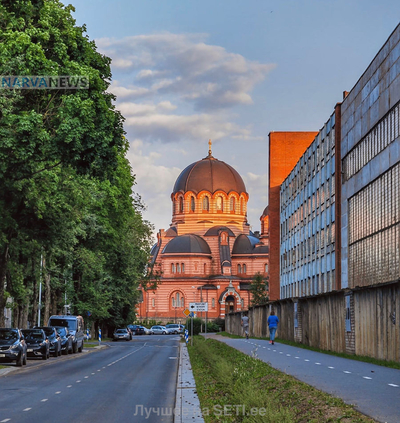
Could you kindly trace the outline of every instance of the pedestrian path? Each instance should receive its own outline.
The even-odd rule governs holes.
[[[357,410],[379,422],[400,423],[400,370],[393,369],[368,363],[347,359],[287,345],[276,342],[272,346],[267,340],[243,339],[235,339],[218,335],[209,335],[209,337],[225,343],[248,355],[255,357],[267,363],[273,367],[302,381],[320,390],[342,399],[346,403],[354,405]]]
[[[181,343],[180,347],[179,368],[178,373],[174,423],[185,423],[189,422],[194,423],[204,423],[200,407],[200,403],[198,398],[195,381],[193,375],[189,355],[186,344]]]

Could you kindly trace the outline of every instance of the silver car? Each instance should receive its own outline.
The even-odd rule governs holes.
[[[131,335],[127,328],[122,328],[120,329],[116,329],[113,335],[113,341],[123,340],[130,341],[131,337]]]
[[[152,326],[151,329],[152,334],[160,334],[165,335],[170,333],[168,329],[164,326],[156,325],[157,326]]]

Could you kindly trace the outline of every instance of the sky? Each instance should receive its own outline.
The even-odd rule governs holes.
[[[248,219],[253,231],[260,230],[260,217],[268,202],[268,134],[273,131],[318,131],[329,118],[336,103],[342,101],[343,91],[350,91],[399,22],[400,5],[398,0],[208,0],[70,0],[76,8],[74,15],[78,25],[86,24],[88,38],[95,41],[99,51],[112,59],[113,79],[109,90],[117,96],[116,107],[125,118],[125,129],[130,145],[128,156],[136,178],[135,193],[139,194],[146,207],[143,217],[155,226],[155,233],[170,226],[172,214],[171,194],[176,179],[184,168],[208,155],[208,139],[212,139],[212,156],[233,166],[242,176],[249,194]]]

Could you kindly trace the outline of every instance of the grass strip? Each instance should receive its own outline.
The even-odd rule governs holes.
[[[274,369],[262,361],[248,356],[221,342],[196,336],[193,347],[188,346],[191,364],[204,419],[207,423],[219,422],[234,423],[245,422],[282,423],[300,423],[341,422],[345,423],[362,422],[373,422],[375,421],[354,410],[352,406],[346,404],[341,400],[318,390],[285,374]]]
[[[357,361],[365,362],[390,368],[396,369],[400,369],[400,362],[382,360],[371,357],[355,355],[343,353],[336,352],[328,350],[324,350],[314,347],[292,341],[291,341],[276,337],[276,341],[283,344],[313,351],[329,355],[340,357]],[[217,334],[220,335],[232,338],[243,338],[243,336],[234,335],[226,332],[221,332]],[[265,340],[269,340],[269,337],[251,337],[251,339]]]

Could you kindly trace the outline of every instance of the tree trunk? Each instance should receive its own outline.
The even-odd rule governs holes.
[[[35,260],[32,260],[33,290],[33,297],[32,312],[31,316],[32,318],[30,322],[32,327],[36,325],[38,312],[38,285],[36,276],[35,271]]]
[[[4,311],[6,304],[6,298],[5,294],[6,286],[6,272],[8,260],[8,256],[9,244],[7,243],[3,249],[1,253],[0,260],[0,327],[5,327],[5,320]]]
[[[43,318],[44,324],[42,325],[46,326],[50,316],[50,312],[51,294],[51,284],[50,286],[51,277],[50,275],[46,270],[44,278],[45,282],[45,305]],[[43,260],[43,270],[45,270],[46,269],[45,260],[44,258]]]
[[[29,299],[28,297],[27,301],[26,305],[25,303],[22,309],[22,313],[20,313],[20,320],[19,327],[22,328],[28,328],[28,319],[30,303]]]

